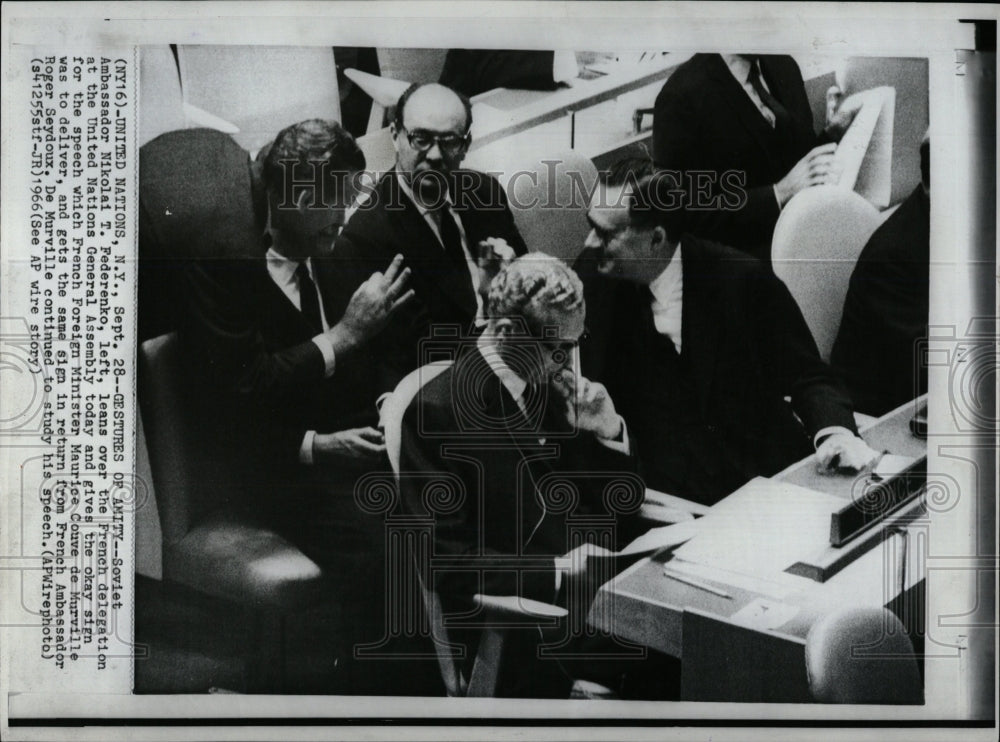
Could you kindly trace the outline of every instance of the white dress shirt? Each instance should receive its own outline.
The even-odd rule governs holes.
[[[751,61],[740,55],[722,55],[727,67],[744,90],[755,106],[774,129],[776,123],[776,118],[774,112],[766,106],[753,86],[749,79],[752,65],[759,65],[758,61]],[[772,92],[764,79],[763,75],[760,75],[760,81],[763,88],[769,92]]]
[[[296,274],[300,261],[292,260],[282,255],[271,246],[266,253],[267,266],[270,277],[295,307],[301,311],[301,298],[299,282]],[[317,346],[323,356],[326,377],[332,376],[336,366],[336,360],[332,343],[325,333],[330,327],[325,312],[322,296],[311,265],[311,260],[306,259],[305,264],[317,292],[321,319],[324,332],[312,338],[312,342]],[[299,461],[306,464],[313,464],[312,446],[317,431],[311,430],[306,432],[300,446]]]
[[[651,304],[656,331],[670,338],[678,354],[681,353],[683,290],[683,274],[680,242],[677,247],[670,261],[662,273],[650,283],[649,288],[652,295]],[[818,431],[813,438],[814,448],[830,435],[841,432],[853,435],[849,430],[841,426],[829,426]]]
[[[469,272],[472,285],[477,304],[477,323],[485,321],[485,316],[483,302],[480,292],[480,273],[476,258],[471,252],[464,227],[454,209],[454,205],[449,194],[445,194],[444,201],[449,207],[449,211],[458,229]],[[444,247],[439,220],[442,212],[434,212],[424,207],[415,196],[399,172],[396,172],[397,181],[403,194],[412,202],[430,227],[444,251]]]
[[[683,276],[680,244],[678,243],[671,260],[661,274],[649,284],[649,289],[653,297],[652,310],[655,327],[659,333],[670,338],[678,354],[681,353],[682,316],[683,308]]]

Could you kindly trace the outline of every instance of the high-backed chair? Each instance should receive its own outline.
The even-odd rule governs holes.
[[[805,189],[792,198],[782,211],[774,231],[771,256],[774,273],[785,282],[803,314],[823,359],[828,361],[838,331],[850,278],[859,255],[873,232],[881,222],[879,212],[858,193],[830,185]]]
[[[284,617],[322,602],[327,596],[321,569],[284,538],[238,514],[232,503],[238,496],[236,464],[207,436],[196,386],[185,364],[179,338],[173,333],[142,342],[138,356],[138,397],[144,425],[162,535],[162,571],[164,582],[243,606],[252,618],[248,641],[251,690],[276,691],[284,682]]]
[[[891,189],[890,204],[896,204],[905,199],[921,180],[919,146],[929,122],[928,77],[928,61],[922,58],[849,57],[841,69],[837,70],[837,81],[846,96],[859,91],[881,86],[892,86],[895,90],[895,111],[892,142]]]
[[[506,166],[506,182],[502,179],[517,226],[530,250],[546,252],[572,263],[579,253],[590,229],[586,217],[589,204],[588,199],[595,187],[598,175],[597,169],[590,158],[572,150],[522,163],[524,167]]]
[[[487,697],[495,695],[505,639],[504,622],[518,622],[522,626],[525,620],[550,621],[566,617],[566,609],[513,595],[509,596],[474,595],[474,605],[482,611],[487,626],[482,631],[476,657],[468,679],[464,675],[457,660],[462,656],[450,639],[440,600],[433,588],[421,575],[421,591],[425,609],[428,615],[442,678],[449,696]],[[422,386],[428,383],[451,366],[452,361],[437,361],[418,368],[402,379],[384,404],[381,415],[384,427],[387,452],[398,486],[399,482],[403,415]]]
[[[923,693],[918,665],[909,639],[902,624],[896,616],[885,608],[852,608],[835,612],[820,619],[810,630],[807,636],[805,650],[806,668],[810,691],[818,703],[878,704],[919,704],[923,702]]]
[[[339,91],[333,47],[264,46],[181,44],[177,48],[184,102],[230,124],[234,139],[250,152],[273,140],[275,134],[288,125],[310,118],[341,120]]]
[[[184,109],[184,103],[178,66],[170,46],[166,44],[149,44],[140,47],[140,87],[139,146],[166,132],[185,128],[189,125]]]

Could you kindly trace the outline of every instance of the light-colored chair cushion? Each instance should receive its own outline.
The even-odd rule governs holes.
[[[828,361],[839,327],[850,278],[860,253],[880,222],[879,213],[870,203],[857,193],[831,185],[808,188],[792,198],[782,211],[774,231],[771,256],[774,273],[786,284],[801,310],[823,359]]]
[[[880,704],[918,704],[924,701],[918,666],[911,643],[902,624],[896,616],[884,608],[851,608],[830,614],[820,619],[808,632],[805,649],[806,667],[810,690],[818,703]]]

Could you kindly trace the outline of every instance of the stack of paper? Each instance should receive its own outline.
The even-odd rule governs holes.
[[[783,482],[757,477],[713,507],[709,513],[697,521],[697,534],[675,552],[675,559],[736,573],[761,577],[776,575],[795,563],[813,556],[829,542],[831,514],[845,505],[843,499]]]

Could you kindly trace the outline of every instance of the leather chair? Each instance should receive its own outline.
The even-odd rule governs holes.
[[[919,670],[912,645],[901,622],[893,613],[883,608],[852,608],[835,612],[820,619],[808,632],[805,650],[806,668],[810,691],[818,703],[876,704],[923,704],[923,692]]]
[[[232,506],[239,494],[233,484],[239,480],[232,462],[204,432],[203,408],[198,405],[197,386],[185,365],[179,338],[173,333],[142,342],[138,355],[138,397],[144,425],[162,535],[162,570],[164,583],[241,606],[250,618],[247,652],[250,690],[274,692],[284,686],[284,633],[287,616],[322,602],[327,594],[320,568],[283,537],[240,516]]]
[[[784,281],[800,308],[824,361],[828,361],[838,331],[850,278],[862,249],[881,221],[879,212],[859,194],[831,185],[807,188],[791,199],[782,211],[774,231],[771,256],[774,273]]]
[[[451,641],[439,595],[420,577],[421,594],[428,617],[440,671],[448,697],[490,697],[495,695],[505,639],[505,624],[523,626],[526,621],[551,622],[565,617],[568,613],[565,609],[515,595],[506,596],[474,595],[473,601],[476,608],[480,610],[486,626],[482,631],[472,670],[466,678],[458,661],[464,657],[463,649]],[[420,388],[451,366],[452,361],[439,361],[422,366],[404,377],[384,404],[382,411],[387,452],[398,487],[399,483],[403,415]]]

